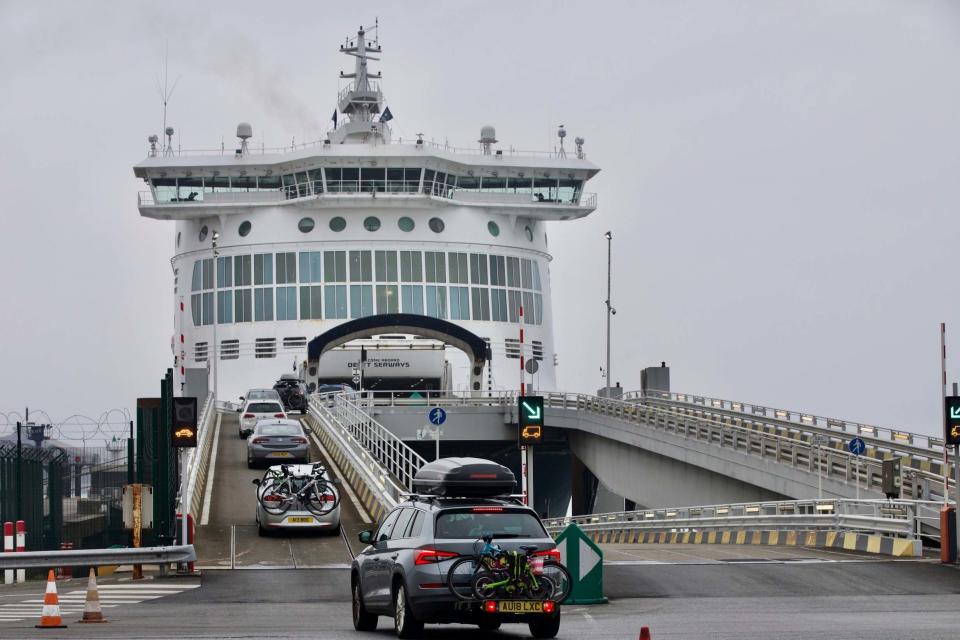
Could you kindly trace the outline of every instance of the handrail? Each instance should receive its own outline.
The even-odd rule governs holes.
[[[588,531],[603,531],[615,529],[668,530],[692,529],[701,530],[758,526],[768,530],[787,529],[810,529],[880,533],[918,540],[922,537],[937,538],[935,534],[923,530],[923,524],[931,524],[937,520],[941,502],[905,500],[854,500],[842,499],[824,500],[808,499],[802,500],[723,504],[700,506],[638,510],[546,519],[543,523],[549,532],[554,533],[573,523]]]
[[[183,467],[180,485],[176,503],[178,510],[182,504],[182,491],[186,490],[187,504],[190,513],[196,517],[201,506],[203,490],[198,487],[198,478],[201,468],[205,466],[209,458],[213,431],[212,424],[216,416],[216,409],[212,393],[205,399],[198,418],[197,447],[190,450],[187,456],[187,460]]]
[[[944,440],[931,436],[840,419],[830,418],[802,412],[781,409],[748,403],[683,393],[648,390],[624,392],[624,399],[655,403],[663,403],[700,408],[704,410],[741,414],[750,419],[836,433],[841,433],[849,437],[857,436],[887,448],[905,450],[934,459],[942,459]]]
[[[176,546],[127,548],[85,549],[59,551],[33,551],[13,553],[0,553],[0,569],[46,568],[68,566],[99,566],[133,564],[165,564],[191,562],[195,561],[197,556],[193,545],[178,545]]]

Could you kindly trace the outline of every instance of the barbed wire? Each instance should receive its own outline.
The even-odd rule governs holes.
[[[129,410],[125,408],[112,408],[102,412],[97,419],[83,414],[73,414],[56,422],[44,409],[30,409],[30,422],[39,425],[50,425],[47,435],[52,438],[60,440],[78,440],[85,441],[100,438],[107,441],[121,432],[128,432],[131,420]],[[0,412],[0,438],[16,434],[16,423],[26,424],[24,415],[16,411]]]

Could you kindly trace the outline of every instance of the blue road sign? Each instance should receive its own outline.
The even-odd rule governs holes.
[[[433,407],[428,413],[428,417],[430,422],[435,425],[441,425],[445,422],[446,418],[446,414],[445,410],[439,407]]]
[[[862,455],[865,451],[866,447],[865,443],[863,439],[859,437],[855,437],[848,442],[848,447],[851,453],[858,456]]]

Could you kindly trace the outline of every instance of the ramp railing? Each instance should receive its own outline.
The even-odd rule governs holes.
[[[211,393],[203,402],[198,420],[197,447],[189,450],[181,475],[180,492],[177,497],[178,511],[182,503],[183,491],[186,491],[186,502],[190,513],[196,518],[201,508],[208,464],[212,450],[213,431],[217,413]]]

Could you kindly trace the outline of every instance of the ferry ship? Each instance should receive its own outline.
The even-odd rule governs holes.
[[[600,169],[585,158],[582,138],[567,152],[562,125],[555,151],[524,152],[500,145],[493,126],[482,126],[475,149],[433,144],[421,134],[412,140],[393,139],[390,114],[381,89],[382,74],[368,68],[383,52],[376,29],[361,29],[338,49],[355,63],[338,98],[333,127],[322,140],[280,149],[255,148],[251,124],[239,123],[235,148],[197,153],[173,148],[173,127],[150,137],[148,156],[133,168],[146,187],[137,198],[141,216],[174,222],[172,356],[183,387],[192,373],[211,374],[210,387],[220,399],[237,397],[249,388],[269,386],[282,374],[297,372],[312,390],[325,383],[344,383],[370,390],[447,390],[478,393],[520,388],[522,358],[537,362],[525,379],[539,389],[554,389],[557,360],[554,348],[548,223],[582,218],[597,209],[596,195],[585,192],[585,185]]]

